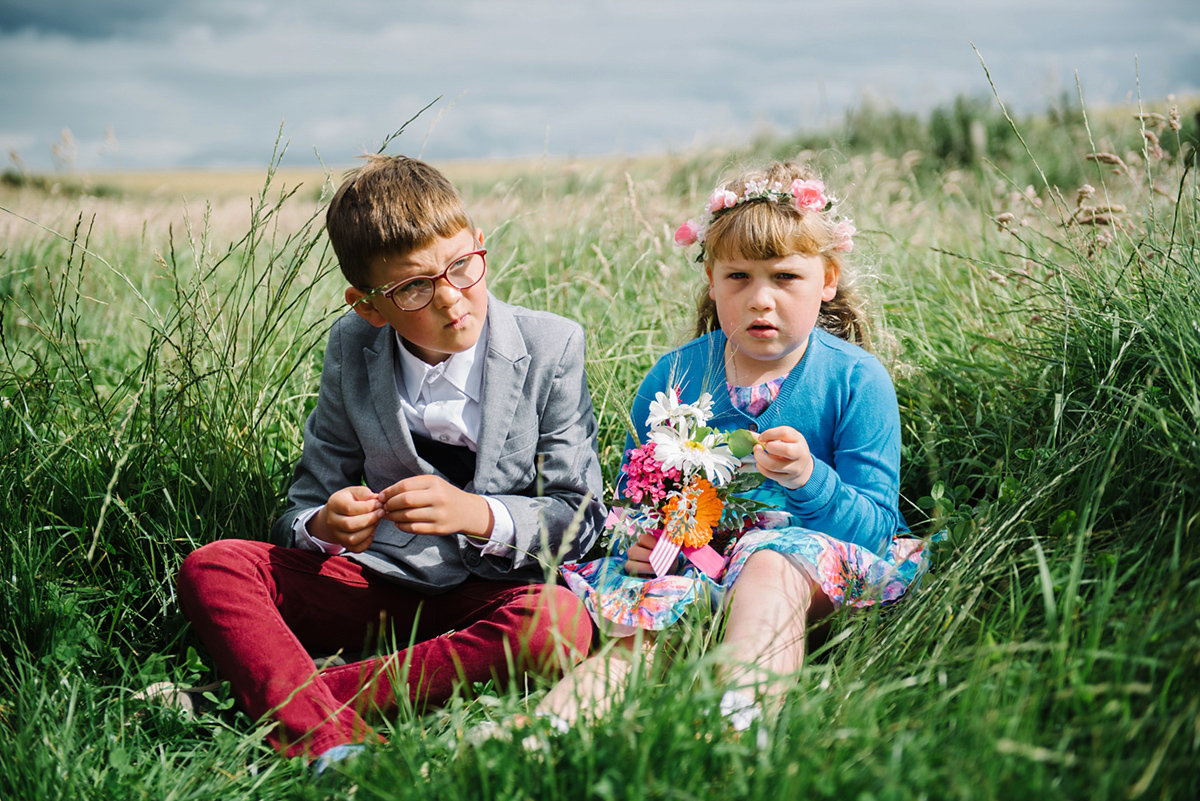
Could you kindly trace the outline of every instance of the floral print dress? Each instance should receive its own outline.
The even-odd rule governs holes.
[[[563,566],[562,573],[567,586],[582,599],[599,626],[611,636],[627,636],[638,629],[662,630],[679,621],[691,608],[716,613],[726,592],[733,586],[750,555],[761,549],[777,551],[815,579],[835,605],[860,607],[894,602],[918,582],[929,566],[926,540],[909,537],[894,538],[882,556],[824,533],[791,525],[791,515],[786,512],[783,487],[766,480],[754,495],[774,507],[759,514],[754,524],[739,532],[726,532],[712,543],[725,557],[725,569],[714,579],[687,562],[678,573],[646,578],[626,574],[623,538],[615,535],[608,556],[586,563]],[[783,378],[750,388],[729,386],[730,400],[739,408],[756,417],[776,398]],[[609,519],[610,529],[619,527],[621,514],[614,510]]]

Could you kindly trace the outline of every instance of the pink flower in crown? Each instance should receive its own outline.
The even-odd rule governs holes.
[[[791,191],[795,199],[796,207],[801,210],[810,209],[819,211],[824,209],[829,201],[825,193],[825,186],[820,179],[807,180],[797,179],[792,183]]]
[[[707,208],[710,213],[715,213],[725,208],[732,208],[737,204],[738,198],[734,192],[722,188],[718,188],[713,191],[709,198]]]
[[[853,243],[852,238],[858,232],[852,221],[847,219],[841,221],[836,225],[834,233],[835,242],[834,249],[838,251],[847,252],[853,250]]]
[[[674,235],[674,241],[677,246],[688,246],[702,240],[703,229],[701,225],[693,220],[689,219],[677,229]]]

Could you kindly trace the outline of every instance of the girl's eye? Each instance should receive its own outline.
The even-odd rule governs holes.
[[[746,273],[742,272],[732,272],[727,274],[726,278],[729,280],[744,280],[748,277]]]

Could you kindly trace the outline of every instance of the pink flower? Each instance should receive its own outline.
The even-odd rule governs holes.
[[[698,241],[701,229],[699,224],[694,221],[689,219],[676,230],[674,237],[675,244],[682,247],[691,245]]]
[[[834,249],[838,251],[847,252],[851,251],[853,247],[852,237],[858,232],[851,220],[841,220],[836,226],[834,232],[835,242]]]
[[[673,468],[665,469],[655,455],[655,444],[649,442],[628,452],[626,462],[621,468],[626,477],[622,491],[622,495],[637,504],[648,503],[655,506],[666,497],[670,485],[678,481],[681,476],[680,470]]]
[[[825,186],[821,180],[817,179],[806,180],[796,179],[791,186],[791,190],[796,200],[796,207],[802,210],[806,209],[823,210],[828,203],[828,199],[825,194]]]
[[[737,195],[731,191],[721,188],[717,188],[710,196],[708,202],[708,209],[711,214],[726,208],[733,208],[737,203]]]

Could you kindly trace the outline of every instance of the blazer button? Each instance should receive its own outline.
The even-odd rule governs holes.
[[[464,559],[468,566],[474,567],[479,565],[481,561],[480,553],[472,550],[465,553]]]

